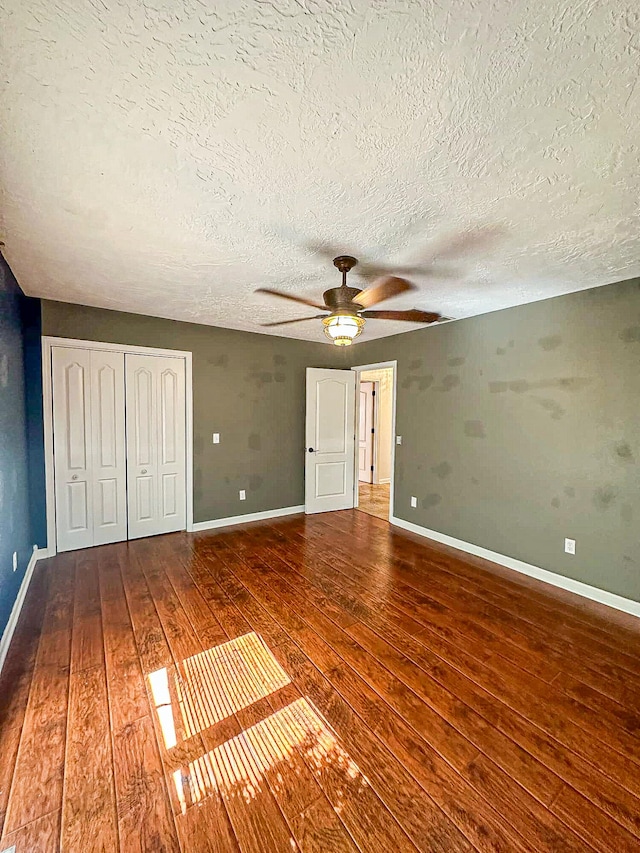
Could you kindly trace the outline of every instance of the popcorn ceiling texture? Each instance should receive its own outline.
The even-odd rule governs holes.
[[[306,309],[252,293],[256,286],[278,287],[316,297],[339,280],[330,262],[308,246],[324,242],[373,260],[393,263],[432,259],[453,278],[416,276],[421,291],[388,302],[389,307],[419,307],[464,317],[640,275],[637,118],[640,113],[640,8],[635,0],[462,0],[458,1],[284,0],[216,3],[176,0],[137,3],[3,0],[2,231],[6,256],[23,288],[30,295],[254,331],[258,323],[305,315]],[[443,236],[479,226],[502,226],[501,238],[451,259],[436,246]],[[318,321],[276,330],[276,334],[323,340]],[[362,340],[416,327],[370,320]]]

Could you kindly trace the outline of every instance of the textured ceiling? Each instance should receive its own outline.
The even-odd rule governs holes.
[[[425,273],[413,276],[420,291],[385,303],[385,307],[418,307],[464,317],[640,274],[638,120],[640,113],[640,8],[636,0],[417,0],[255,0],[251,2],[2,0],[2,234],[7,258],[26,293],[36,296],[256,331],[259,323],[315,312],[253,293],[256,286],[278,287],[313,297],[340,281],[329,260],[312,244],[329,245],[375,262],[424,265]],[[412,329],[416,326],[369,320],[361,340]],[[317,320],[275,331],[293,337],[322,339]],[[457,248],[456,239],[471,229],[486,237]]]

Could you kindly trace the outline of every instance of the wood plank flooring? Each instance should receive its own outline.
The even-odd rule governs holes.
[[[386,521],[354,511],[257,523],[199,535],[177,534],[61,555],[38,564],[0,682],[0,852],[15,845],[17,853],[168,851],[220,853],[379,853],[506,853],[625,853],[640,850],[640,622],[497,567],[393,529]]]

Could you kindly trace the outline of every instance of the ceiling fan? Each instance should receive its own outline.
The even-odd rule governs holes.
[[[265,293],[306,305],[329,314],[318,314],[313,316],[262,324],[266,328],[301,322],[312,319],[322,319],[325,334],[336,346],[346,346],[351,344],[361,333],[367,319],[396,320],[428,324],[448,319],[438,313],[422,311],[417,309],[403,310],[367,310],[372,306],[392,297],[417,288],[407,280],[393,275],[385,275],[377,278],[366,290],[347,286],[347,274],[358,262],[356,258],[348,255],[341,255],[333,259],[333,264],[342,273],[342,285],[329,289],[323,293],[324,305],[305,298],[268,288],[258,288],[256,292]]]

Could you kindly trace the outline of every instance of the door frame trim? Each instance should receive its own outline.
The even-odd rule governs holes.
[[[85,340],[43,335],[41,339],[42,345],[42,386],[44,441],[47,548],[39,550],[39,558],[54,556],[57,552],[56,529],[54,458],[53,441],[52,348],[56,346],[71,348],[86,349],[179,358],[185,360],[185,425],[186,473],[185,480],[186,502],[186,531],[193,532],[193,398],[192,375],[192,351],[187,351]]]
[[[356,383],[356,426],[359,422],[359,395],[360,373],[366,371],[393,368],[392,396],[392,453],[390,479],[389,522],[393,519],[394,492],[396,449],[396,413],[397,391],[397,360],[353,366],[349,369],[357,372]],[[358,455],[356,452],[355,457],[354,508],[358,508]]]

